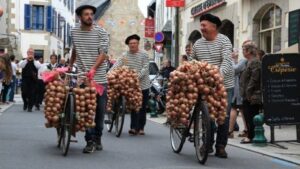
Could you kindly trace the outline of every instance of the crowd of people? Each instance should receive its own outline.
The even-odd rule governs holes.
[[[140,85],[143,95],[143,102],[142,107],[138,113],[131,113],[130,135],[145,135],[146,113],[150,84],[149,75],[149,63],[147,53],[139,48],[140,37],[135,34],[131,35],[126,38],[125,43],[128,47],[128,51],[112,67],[109,63],[107,57],[109,45],[109,36],[105,29],[93,23],[96,8],[89,5],[84,5],[76,8],[76,14],[81,22],[71,30],[71,36],[73,44],[73,48],[70,60],[66,63],[63,58],[59,63],[57,54],[51,54],[50,59],[50,63],[44,63],[43,58],[36,60],[34,58],[34,49],[28,48],[27,55],[19,64],[15,64],[15,56],[0,56],[0,85],[2,92],[2,102],[14,101],[14,93],[16,85],[17,70],[22,68],[22,82],[21,86],[24,111],[32,112],[34,105],[38,111],[42,103],[45,90],[45,85],[41,76],[43,72],[48,71],[61,67],[67,67],[72,68],[75,64],[79,72],[88,72],[87,76],[104,87],[104,93],[97,93],[97,99],[96,115],[95,119],[96,127],[87,130],[85,135],[86,145],[82,152],[89,153],[103,149],[101,140],[107,99],[107,81],[106,76],[107,72],[125,64],[124,58],[128,67],[137,71],[141,83]],[[215,143],[215,156],[222,158],[227,158],[226,146],[228,139],[234,137],[233,133],[238,127],[236,121],[238,113],[242,113],[244,121],[244,132],[238,136],[245,137],[240,143],[251,143],[254,136],[254,132],[253,117],[260,112],[261,104],[261,89],[260,76],[261,62],[264,52],[258,50],[256,44],[250,40],[245,41],[242,46],[242,51],[244,58],[238,59],[239,50],[234,50],[230,41],[226,36],[218,32],[218,29],[222,24],[221,20],[216,16],[209,14],[205,14],[200,17],[200,30],[203,36],[193,44],[187,44],[185,48],[186,54],[181,57],[182,62],[186,62],[193,59],[210,63],[218,66],[223,77],[227,95],[227,116],[224,124],[216,126],[215,122],[211,122],[212,127],[210,153],[214,152],[213,146]],[[166,61],[160,72],[165,78],[169,78],[170,72],[175,70],[170,61]]]

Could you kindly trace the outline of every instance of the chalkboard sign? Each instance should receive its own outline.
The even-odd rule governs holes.
[[[263,98],[263,103],[264,107],[265,119],[266,124],[270,125],[291,124],[300,124],[300,54],[272,54],[264,56],[262,63],[262,76]]]
[[[300,9],[298,10],[297,10],[289,12],[289,20],[288,37],[289,37],[288,40],[288,45],[290,46],[295,44],[298,43],[298,39],[300,26]]]

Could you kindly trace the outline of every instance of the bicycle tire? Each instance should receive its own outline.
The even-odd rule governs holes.
[[[194,144],[197,158],[199,162],[199,163],[204,164],[207,160],[208,156],[208,152],[210,144],[210,136],[211,138],[210,131],[211,131],[210,118],[208,112],[207,104],[202,101],[199,101],[195,107],[194,111],[195,115],[194,122]]]
[[[185,142],[187,136],[185,135],[186,131],[187,129],[188,131],[187,127],[181,127],[173,128],[171,124],[170,129],[170,138],[172,150],[176,153],[180,153],[182,149]]]
[[[75,107],[74,100],[75,102],[73,94],[68,94],[67,102],[65,107],[64,116],[63,120],[64,120],[63,128],[62,133],[62,151],[64,156],[67,156],[69,149],[71,139],[72,131],[74,124],[74,105]]]
[[[126,110],[126,101],[124,96],[122,96],[118,101],[116,106],[115,117],[114,119],[115,123],[115,133],[116,137],[120,137],[121,136],[124,122]]]
[[[110,111],[112,112],[106,112],[104,121],[106,128],[108,132],[111,132],[113,128],[114,121],[115,117],[114,119],[115,114],[114,111]]]
[[[57,128],[56,129],[57,133],[57,137],[58,141],[57,139],[58,142],[57,147],[60,148],[61,148],[62,138],[62,133],[61,135],[62,131],[62,127],[61,126]]]

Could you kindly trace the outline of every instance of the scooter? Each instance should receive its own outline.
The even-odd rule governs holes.
[[[167,79],[162,77],[162,76],[158,74],[152,79],[151,80],[151,85],[149,94],[149,98],[153,100],[154,101],[156,106],[157,114],[161,114],[164,113],[166,105],[166,101],[167,83]]]

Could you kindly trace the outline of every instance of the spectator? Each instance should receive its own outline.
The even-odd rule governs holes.
[[[192,44],[190,43],[186,45],[185,48],[186,56],[189,57],[191,55],[192,51]]]
[[[240,92],[243,99],[243,111],[248,131],[248,135],[240,142],[243,144],[247,143],[251,143],[254,136],[254,127],[253,120],[254,116],[258,114],[262,100],[261,97],[261,64],[260,60],[256,57],[257,52],[257,48],[255,43],[252,41],[247,41],[243,43],[243,54],[244,56],[247,60],[246,68],[242,71],[240,79]]]
[[[1,60],[1,64],[2,64],[0,68],[2,70],[3,74],[2,85],[3,85],[2,94],[2,103],[8,103],[7,100],[6,100],[9,88],[12,81],[12,76],[13,76],[11,64],[9,57],[5,54],[6,55],[0,56]]]
[[[257,51],[257,55],[256,55],[259,60],[262,61],[263,57],[265,54],[265,52],[264,51],[260,49],[260,50]]]
[[[8,99],[10,102],[14,102],[14,94],[16,87],[17,80],[16,79],[17,66],[15,62],[15,56],[13,55],[11,55],[10,58],[12,70],[12,79],[9,89],[8,95]]]
[[[175,70],[175,68],[171,66],[171,61],[170,60],[166,60],[164,63],[164,64],[160,72],[160,73],[163,77],[164,78],[165,78],[169,79],[169,76],[171,72]]]

